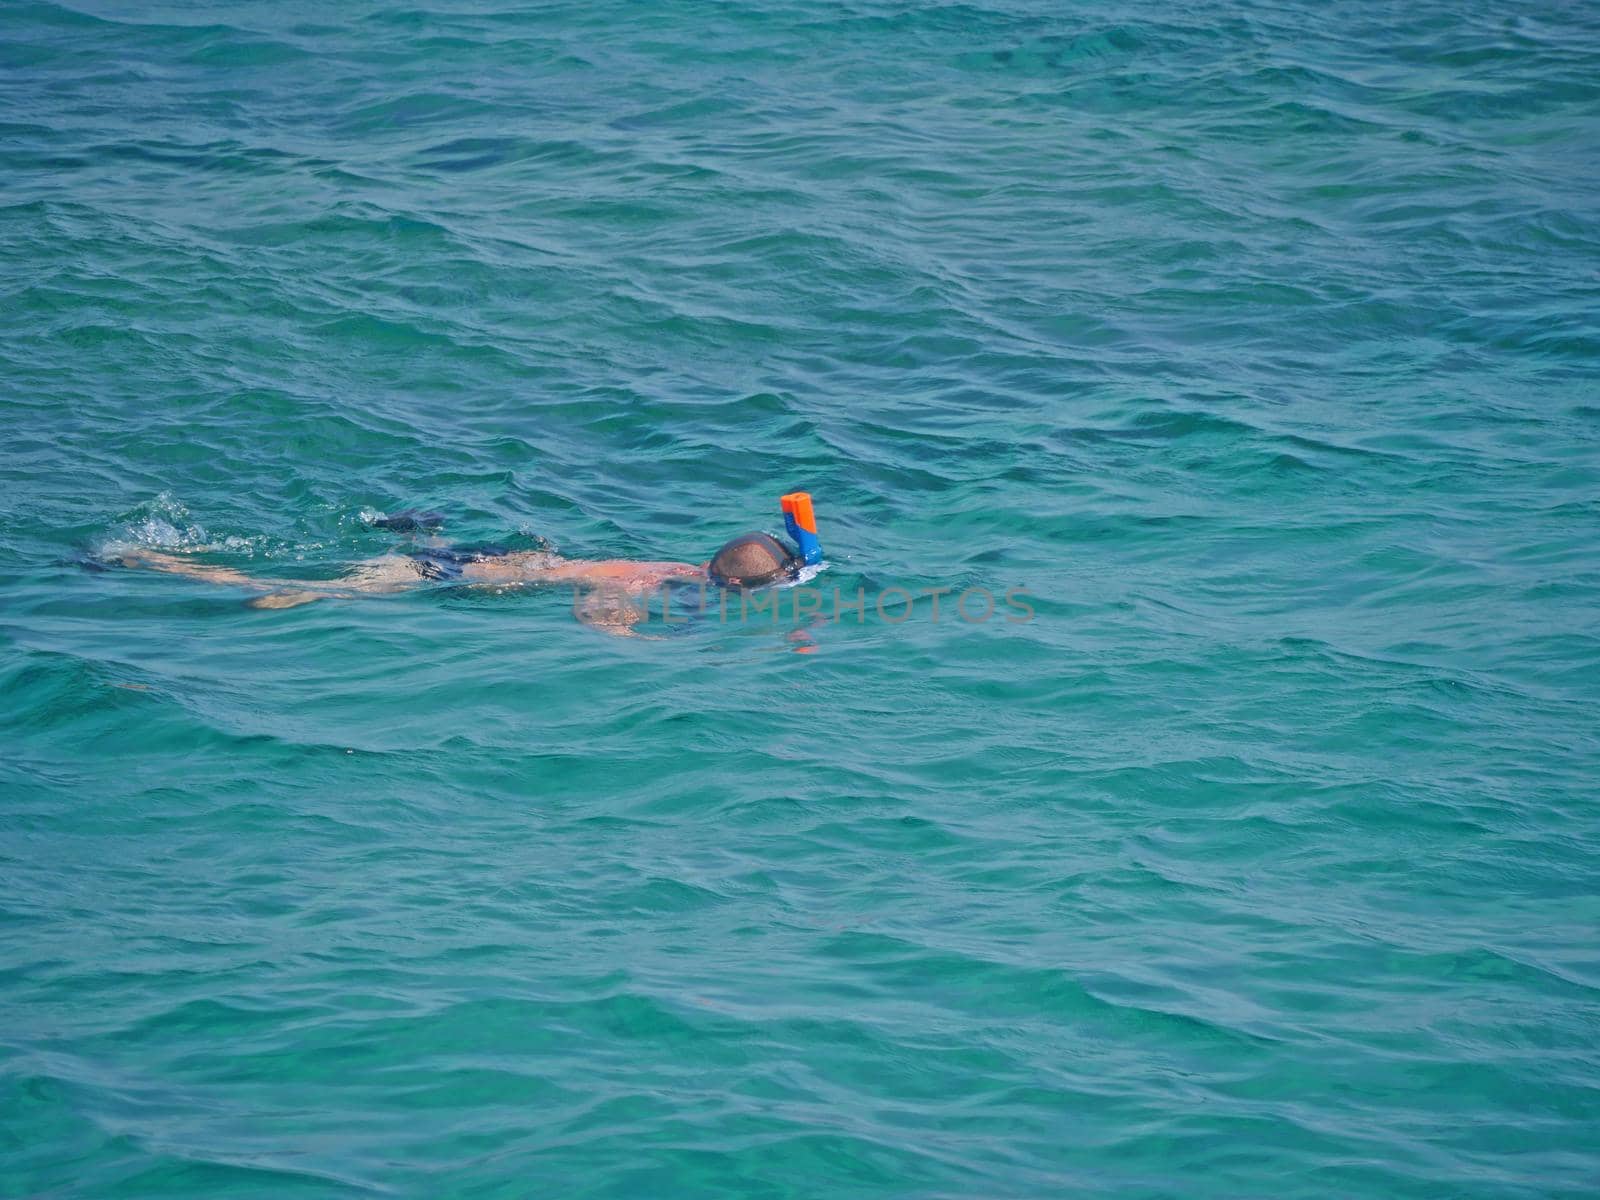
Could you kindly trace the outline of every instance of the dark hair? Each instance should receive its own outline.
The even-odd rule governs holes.
[[[759,587],[785,577],[793,578],[798,572],[799,558],[776,538],[761,532],[750,532],[739,536],[724,544],[710,560],[708,572],[713,582],[721,586],[742,587]]]

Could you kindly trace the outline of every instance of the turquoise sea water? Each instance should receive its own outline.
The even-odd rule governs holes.
[[[0,1195],[68,1197],[1582,1197],[1600,1183],[1600,17],[1586,4],[720,3],[66,4],[0,2]],[[431,506],[458,540],[553,541],[566,555],[702,558],[799,487],[816,495],[832,589],[1028,588],[1032,621],[964,623],[922,598],[908,620],[695,622],[652,639],[611,638],[576,624],[562,593],[449,589],[262,613],[236,588],[80,563],[131,543],[274,576],[325,576],[394,544],[372,515]]]

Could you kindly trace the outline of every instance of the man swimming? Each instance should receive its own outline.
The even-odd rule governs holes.
[[[749,590],[797,577],[802,559],[775,536],[751,531],[726,542],[709,561],[697,565],[678,561],[570,560],[546,550],[512,551],[498,546],[455,547],[432,541],[354,564],[343,576],[327,581],[264,579],[230,568],[199,563],[177,554],[148,550],[125,552],[114,560],[123,566],[143,568],[263,592],[248,602],[251,607],[269,609],[289,608],[319,600],[395,594],[440,582],[480,587],[569,583],[575,591],[574,610],[581,621],[612,633],[630,635],[633,625],[646,618],[638,600],[673,583]],[[408,529],[416,527],[384,522],[389,528]]]

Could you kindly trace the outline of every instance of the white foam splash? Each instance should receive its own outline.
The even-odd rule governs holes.
[[[810,583],[828,568],[829,564],[826,559],[817,564],[802,567],[794,579],[778,586],[785,588],[803,586]]]
[[[187,553],[217,552],[253,557],[265,538],[230,535],[214,541],[204,527],[191,519],[190,511],[168,491],[164,491],[134,509],[119,528],[108,534],[98,547],[97,554],[108,558],[142,549]]]
[[[145,549],[186,551],[195,549],[204,544],[207,538],[206,531],[197,524],[189,522],[189,511],[168,492],[164,491],[134,510],[120,529],[112,533],[106,540],[103,549],[109,552]]]

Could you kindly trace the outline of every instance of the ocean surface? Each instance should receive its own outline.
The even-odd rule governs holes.
[[[70,1198],[1580,1198],[1600,1188],[1600,14],[1593,4],[888,2],[21,3],[0,1],[0,1196]],[[644,623],[630,639],[580,625],[559,589],[450,586],[260,612],[247,589],[107,564],[152,549],[272,578],[322,578],[408,542],[374,522],[407,508],[439,511],[449,540],[697,563],[745,528],[780,529],[779,495],[812,492],[825,550],[820,609]]]

